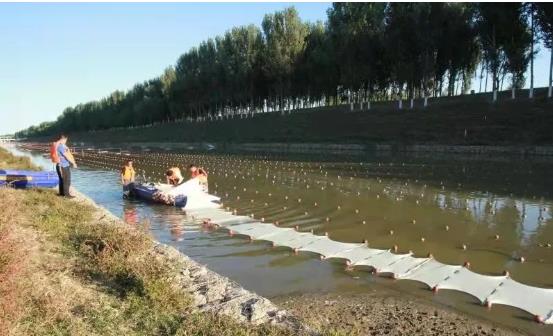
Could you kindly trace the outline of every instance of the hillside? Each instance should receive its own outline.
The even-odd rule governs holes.
[[[409,102],[404,102],[404,109],[398,110],[396,102],[373,103],[370,110],[357,110],[352,113],[346,105],[295,111],[290,114],[272,113],[258,114],[253,117],[201,122],[175,122],[146,127],[119,129],[73,134],[73,141],[112,143],[131,142],[199,142],[242,143],[261,142],[366,144],[378,143],[399,144],[487,145],[553,145],[553,101],[545,99],[546,89],[539,89],[536,93],[536,99],[528,100],[526,91],[516,92],[520,98],[510,100],[510,91],[501,92],[498,102],[492,104],[490,94],[480,94],[430,99],[428,107],[424,108],[422,101],[417,100],[413,109],[409,109]]]

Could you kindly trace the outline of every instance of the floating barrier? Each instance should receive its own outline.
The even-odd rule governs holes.
[[[57,186],[59,182],[59,179],[56,172],[52,171],[37,171],[15,170],[0,170],[0,186],[9,186],[20,189],[29,188],[51,188]]]
[[[296,229],[280,227],[270,224],[261,222],[246,216],[237,216],[221,209],[198,209],[186,211],[187,215],[195,219],[224,228],[232,235],[238,234],[246,236],[253,240],[269,241],[275,246],[283,246],[291,248],[296,253],[301,251],[319,254],[322,259],[336,258],[345,260],[348,267],[364,266],[370,268],[374,273],[396,279],[403,279],[421,282],[427,285],[434,292],[441,290],[454,290],[466,293],[476,298],[481,304],[490,308],[495,304],[500,304],[515,307],[525,311],[534,316],[535,320],[540,323],[553,324],[553,289],[549,289],[530,286],[517,282],[510,278],[508,273],[501,276],[494,276],[484,275],[470,271],[468,262],[464,266],[444,264],[436,260],[431,256],[424,258],[415,257],[411,252],[404,254],[397,254],[389,250],[385,250],[369,248],[366,243],[345,243],[332,240],[327,235],[319,236],[309,232],[300,232]]]

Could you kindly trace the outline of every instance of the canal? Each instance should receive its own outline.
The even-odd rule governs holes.
[[[372,248],[397,248],[399,252],[413,251],[417,256],[432,255],[442,263],[459,264],[469,261],[473,271],[497,276],[507,270],[513,279],[534,286],[553,288],[553,160],[544,158],[466,156],[452,155],[420,155],[374,154],[362,156],[332,155],[297,155],[177,152],[169,150],[124,151],[101,148],[83,148],[75,151],[80,168],[74,171],[74,187],[130,224],[148,229],[157,240],[171,245],[209,268],[234,280],[246,288],[268,297],[310,292],[362,292],[374,289],[388,291],[393,295],[412,295],[474,315],[533,333],[546,335],[552,332],[551,326],[541,326],[531,321],[531,316],[515,309],[496,306],[490,311],[465,294],[443,290],[434,295],[418,283],[381,278],[362,271],[347,271],[340,261],[322,261],[312,254],[295,255],[287,248],[274,248],[265,242],[249,242],[239,237],[230,237],[225,231],[208,229],[188,220],[181,209],[122,199],[118,170],[124,160],[132,158],[141,178],[151,181],[162,181],[166,167],[177,166],[184,170],[191,162],[203,167],[209,172],[209,191],[221,197],[225,207],[259,219],[320,234],[328,233],[332,239],[347,242],[367,241]],[[31,156],[35,162],[50,170],[51,166],[40,147],[25,144],[10,149],[18,154]]]

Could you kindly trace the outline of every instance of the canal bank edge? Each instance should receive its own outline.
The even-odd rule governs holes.
[[[156,148],[168,150],[198,150],[209,151],[213,150],[260,153],[267,152],[271,153],[316,154],[333,154],[362,155],[372,153],[403,153],[422,154],[429,153],[452,154],[487,155],[511,155],[541,157],[553,157],[553,146],[525,146],[457,145],[427,145],[375,144],[344,144],[322,143],[225,143],[187,142],[112,142],[81,142],[77,140],[76,144],[82,146],[92,146],[116,149],[139,149]]]
[[[172,264],[180,264],[185,265],[173,281],[177,285],[192,296],[195,308],[199,311],[212,313],[229,317],[237,322],[248,323],[255,325],[268,324],[293,330],[312,335],[318,334],[285,310],[280,309],[269,300],[245,289],[231,280],[210,270],[181,253],[173,247],[154,241],[154,246],[152,252],[156,258],[163,259]],[[99,221],[104,221],[108,224],[127,226],[122,220],[81,193],[75,190],[73,201],[92,206],[95,210],[94,216]]]

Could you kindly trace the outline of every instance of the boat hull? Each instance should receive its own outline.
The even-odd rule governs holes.
[[[56,172],[52,171],[37,171],[15,170],[4,170],[0,169],[0,186],[6,186],[19,189],[34,188],[51,188],[56,187],[59,183],[59,179]]]
[[[154,187],[146,184],[132,183],[127,185],[125,189],[125,193],[130,197],[144,200],[156,203],[180,207],[185,207],[187,203],[187,196],[183,195],[169,195]]]

